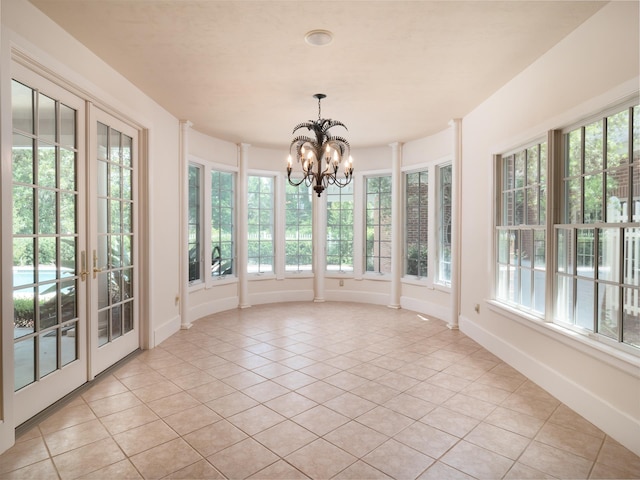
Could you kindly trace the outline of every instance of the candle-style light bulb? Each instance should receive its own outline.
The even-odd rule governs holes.
[[[288,165],[287,166],[288,170],[291,170],[292,166],[292,159],[291,155],[288,155],[288,157],[287,161]]]

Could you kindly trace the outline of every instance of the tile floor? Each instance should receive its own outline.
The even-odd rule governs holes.
[[[370,305],[329,303],[294,303],[260,306],[221,313],[195,322],[190,330],[180,331],[152,351],[145,351],[99,381],[67,405],[19,437],[15,446],[0,456],[0,478],[183,479],[253,478],[270,479],[421,479],[640,478],[640,459],[460,332],[449,330],[441,320],[423,320],[414,312]]]

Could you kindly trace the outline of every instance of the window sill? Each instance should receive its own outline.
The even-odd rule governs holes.
[[[219,286],[238,283],[238,278],[234,275],[228,275],[223,277],[211,277],[207,283],[207,288],[213,288]]]
[[[295,272],[297,271],[287,271],[289,272],[285,272],[284,280],[285,279],[300,279],[313,278],[314,276],[313,272],[305,271]]]
[[[446,284],[440,283],[434,283],[433,285],[433,289],[444,293],[450,294],[451,292],[451,286]]]
[[[366,273],[362,276],[362,280],[379,281],[383,281],[390,282],[392,278],[390,274],[384,274],[369,272],[370,273]]]
[[[252,274],[247,274],[248,280],[249,281],[273,280],[277,278],[276,277],[275,273],[254,273]]]
[[[191,293],[196,292],[202,290],[206,288],[206,284],[202,281],[200,281],[197,283],[189,284],[188,288],[188,292]]]
[[[409,277],[404,277],[401,279],[401,283],[403,284],[419,286],[433,288],[431,285],[429,285],[427,277],[421,278],[421,279]]]
[[[540,318],[523,312],[494,300],[486,300],[489,309],[494,312],[517,322],[537,332],[547,336],[570,347],[618,369],[640,380],[640,357],[607,345],[588,335],[571,330],[554,323],[547,322]]]
[[[340,272],[333,271],[329,272],[325,272],[325,278],[343,278],[341,279],[348,278],[354,278],[354,272]]]

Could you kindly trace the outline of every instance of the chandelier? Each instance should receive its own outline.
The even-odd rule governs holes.
[[[346,126],[339,121],[321,118],[321,99],[326,98],[326,94],[315,94],[314,98],[318,98],[318,119],[298,124],[293,130],[292,134],[304,127],[313,132],[315,138],[303,135],[295,137],[290,143],[287,170],[289,184],[297,187],[303,183],[307,186],[312,186],[318,197],[330,185],[335,185],[343,187],[349,184],[352,178],[353,167],[348,140],[340,136],[330,135],[329,130],[336,126],[340,126],[347,130]],[[303,178],[298,181],[292,180],[292,153],[294,154],[298,162],[302,164],[302,170]],[[338,171],[342,162],[344,178],[339,178]]]

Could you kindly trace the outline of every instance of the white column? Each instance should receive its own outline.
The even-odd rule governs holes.
[[[401,290],[401,280],[403,260],[403,250],[402,245],[403,241],[402,204],[402,175],[401,171],[402,159],[402,144],[398,142],[389,144],[392,150],[392,216],[391,255],[391,286],[389,307],[397,309],[401,308],[400,302]]]
[[[461,205],[461,196],[462,192],[461,185],[462,145],[462,119],[452,119],[449,123],[452,129],[452,149],[453,153],[452,166],[452,192],[451,197],[452,201],[451,222],[451,316],[447,325],[450,329],[457,330],[460,311],[460,280],[461,276],[460,263],[460,247],[461,217],[460,213]]]
[[[314,283],[314,302],[324,302],[326,265],[326,189],[320,198],[314,191],[312,204],[313,214],[312,234],[313,242],[313,261]]]
[[[188,146],[189,132],[193,124],[189,121],[185,120],[180,120],[180,133],[179,137],[180,147],[179,153],[180,157],[181,191],[182,204],[181,215],[181,260],[180,305],[181,329],[189,329],[192,325],[189,319],[189,303],[188,299],[189,279],[189,240],[188,236],[189,228],[189,175]]]
[[[239,146],[239,164],[237,206],[238,204],[237,215],[238,234],[237,245],[238,252],[237,256],[238,260],[236,270],[238,274],[239,284],[239,308],[247,308],[251,306],[249,302],[247,264],[248,266],[248,174],[249,144],[241,143]]]

